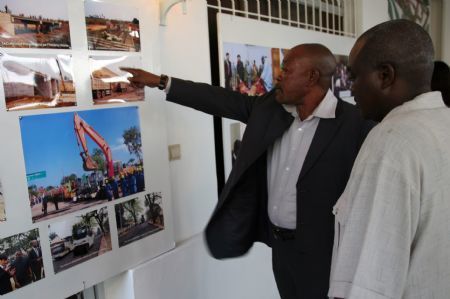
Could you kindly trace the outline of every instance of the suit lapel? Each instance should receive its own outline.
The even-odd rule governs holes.
[[[294,119],[281,105],[274,101],[270,101],[261,116],[254,120],[252,126],[252,130],[250,130],[250,126],[247,127],[245,134],[242,140],[243,142],[241,146],[240,158],[236,162],[237,164],[233,167],[236,172],[233,178],[238,179],[268,148],[278,138],[288,129]]]
[[[336,108],[336,118],[324,119],[320,119],[318,126],[307,154],[302,168],[300,173],[299,182],[313,166],[334,137],[341,123],[343,118],[341,117],[342,113],[342,103],[339,99],[338,104]]]

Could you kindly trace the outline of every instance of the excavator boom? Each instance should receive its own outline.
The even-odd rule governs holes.
[[[109,146],[102,136],[97,132],[87,123],[75,112],[74,115],[74,128],[78,143],[83,149],[80,155],[83,161],[83,167],[85,171],[93,171],[98,169],[98,165],[90,156],[85,135],[86,134],[99,146],[105,156],[107,167],[108,177],[114,177],[114,169],[113,165],[112,154]]]

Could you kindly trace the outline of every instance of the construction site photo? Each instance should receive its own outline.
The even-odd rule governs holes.
[[[7,111],[63,107],[72,106],[76,106],[76,97],[72,71],[72,57],[68,55],[12,55],[4,53],[0,53],[0,68],[3,84]]]
[[[40,0],[39,2],[27,0],[0,0],[0,47],[9,48],[41,48],[70,49],[71,45],[67,6],[66,1],[56,0]]]
[[[128,102],[143,101],[145,97],[144,88],[139,88],[131,85],[128,80],[129,73],[120,70],[120,66],[127,66],[137,68],[142,68],[141,60],[140,57],[134,56],[89,56],[89,62],[91,74],[91,84],[92,96],[94,104],[123,103]]]
[[[138,8],[127,5],[121,5],[87,0],[85,4],[86,27],[87,31],[88,45],[89,50],[103,50],[116,51],[139,52],[141,48],[140,41],[140,37],[138,13]]]
[[[127,107],[123,108],[102,109],[52,114],[25,116],[20,118],[20,124],[28,187],[28,193],[33,222],[42,221],[141,192],[145,189],[141,136],[138,107]]]

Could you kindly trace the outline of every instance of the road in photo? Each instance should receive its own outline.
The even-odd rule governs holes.
[[[111,241],[108,215],[106,207],[81,215],[67,218],[63,221],[49,224],[49,238],[53,264],[55,273],[65,270],[79,264],[103,254],[111,250]]]
[[[155,233],[164,229],[164,219],[162,205],[162,197],[161,192],[154,192],[145,195],[143,198],[137,198],[115,205],[116,220],[118,232],[119,247],[126,245]]]
[[[23,0],[0,0],[0,47],[9,48],[44,48],[67,49],[71,48],[70,34],[68,17],[67,4],[66,0],[41,0],[37,1]]]

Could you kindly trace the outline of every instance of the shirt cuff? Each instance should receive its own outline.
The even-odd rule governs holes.
[[[331,281],[330,283],[330,287],[328,293],[328,297],[331,298],[348,298],[348,295],[352,284],[348,282],[341,282]]]
[[[362,298],[367,299],[390,299],[393,297],[389,297],[376,291],[361,287],[349,282],[341,282],[331,281],[329,290],[328,295],[329,298],[334,298],[357,299]]]
[[[168,82],[167,80],[166,88],[164,90],[165,93],[168,94],[170,90],[171,84],[171,77],[168,77]]]

